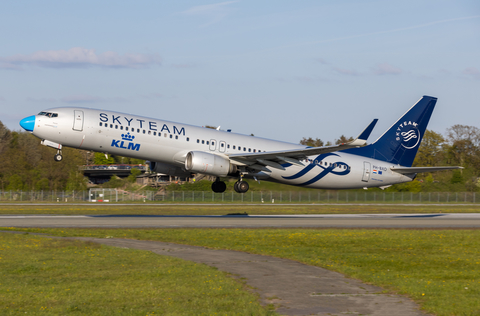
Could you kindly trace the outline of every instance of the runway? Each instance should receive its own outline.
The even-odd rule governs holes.
[[[45,215],[0,215],[0,227],[39,227],[50,228],[54,227],[65,228],[203,228],[331,228],[459,228],[480,228],[480,213],[439,213],[437,214],[350,214],[328,215],[239,215],[183,216],[127,215],[77,215],[67,216]]]

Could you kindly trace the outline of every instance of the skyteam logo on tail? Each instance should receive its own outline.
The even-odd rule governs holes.
[[[139,151],[140,147],[140,144],[136,143],[132,143],[135,138],[135,136],[131,135],[129,133],[125,134],[121,134],[122,140],[117,140],[113,139],[111,145],[111,147],[126,149],[130,150]]]
[[[396,140],[400,142],[403,147],[407,149],[412,149],[416,147],[419,143],[421,138],[420,132],[418,129],[418,125],[416,122],[406,121],[399,125],[396,131]]]

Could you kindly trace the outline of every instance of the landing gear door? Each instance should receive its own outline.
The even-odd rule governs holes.
[[[371,164],[368,162],[364,162],[364,170],[363,174],[362,181],[367,182],[369,181],[371,170]]]
[[[73,130],[79,131],[83,131],[84,112],[80,110],[74,110],[74,117]]]

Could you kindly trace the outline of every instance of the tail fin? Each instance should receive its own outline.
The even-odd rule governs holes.
[[[424,96],[413,106],[377,140],[373,143],[364,147],[350,150],[351,153],[409,167],[411,166],[414,160],[437,100],[437,98],[428,96]]]

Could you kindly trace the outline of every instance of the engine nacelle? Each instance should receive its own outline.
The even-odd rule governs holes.
[[[172,165],[164,163],[151,161],[148,161],[149,166],[151,171],[156,173],[160,173],[169,175],[183,178],[185,177],[189,177],[191,176],[191,172],[186,171],[179,167]]]
[[[187,154],[185,162],[185,170],[195,173],[199,173],[211,175],[219,177],[224,177],[230,174],[235,173],[237,169],[235,165],[231,164],[229,159],[218,155],[212,154],[205,152],[196,151],[192,151]]]

